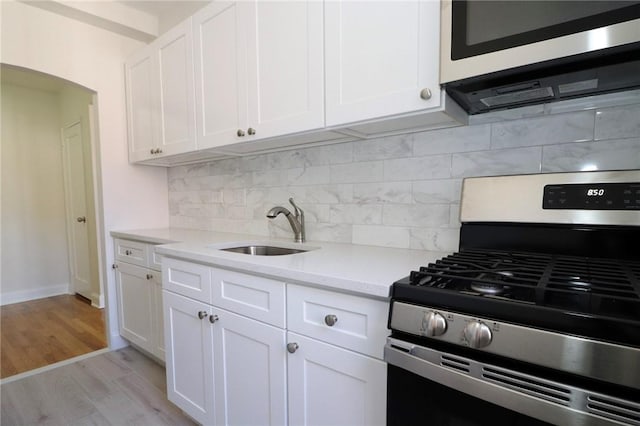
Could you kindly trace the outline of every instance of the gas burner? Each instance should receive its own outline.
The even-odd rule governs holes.
[[[499,295],[510,289],[510,287],[506,285],[495,283],[491,283],[474,281],[469,284],[471,289],[481,294],[490,295]],[[514,277],[514,273],[507,271],[486,271],[479,275],[477,279],[488,279],[492,281],[508,281]]]
[[[478,293],[489,295],[499,295],[507,291],[510,287],[497,284],[492,284],[476,282],[472,282],[470,285],[470,288]]]

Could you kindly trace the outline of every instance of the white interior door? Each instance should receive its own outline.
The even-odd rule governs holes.
[[[87,214],[85,178],[83,146],[81,124],[77,123],[63,129],[63,155],[65,174],[65,186],[67,210],[67,220],[70,268],[71,291],[79,294],[91,300],[89,249],[87,219]]]

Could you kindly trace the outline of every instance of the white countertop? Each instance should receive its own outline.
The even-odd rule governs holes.
[[[112,231],[111,236],[118,238],[131,239],[161,245],[155,248],[157,253],[164,255],[226,268],[234,269],[314,286],[379,298],[388,298],[391,283],[406,276],[411,272],[450,253],[311,241],[300,245],[288,240],[251,235],[170,228],[120,231]],[[311,249],[307,252],[281,256],[257,256],[221,251],[219,248],[247,245],[247,243],[258,245],[268,244],[283,247],[295,247]]]

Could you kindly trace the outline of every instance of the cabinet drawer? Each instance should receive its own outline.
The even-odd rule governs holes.
[[[206,266],[167,257],[164,257],[162,263],[163,288],[208,304],[211,304],[211,275],[210,268]]]
[[[212,304],[231,311],[285,329],[285,283],[271,279],[222,269],[212,268]]]
[[[135,241],[119,239],[115,239],[115,244],[116,260],[145,267],[147,266],[149,246],[144,243]]]
[[[388,311],[388,303],[376,300],[307,287],[289,284],[287,287],[288,329],[295,332],[381,359],[383,358],[383,349],[388,331],[386,326]]]
[[[149,245],[147,250],[148,256],[147,263],[148,267],[155,270],[160,271],[162,270],[162,260],[163,256],[155,252],[155,246]]]

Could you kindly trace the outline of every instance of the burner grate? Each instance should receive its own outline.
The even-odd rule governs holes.
[[[409,279],[411,285],[461,293],[474,296],[520,302],[554,308],[568,309],[577,312],[627,317],[640,318],[640,262],[624,260],[566,256],[548,254],[477,249],[470,249],[453,254],[412,272]]]

